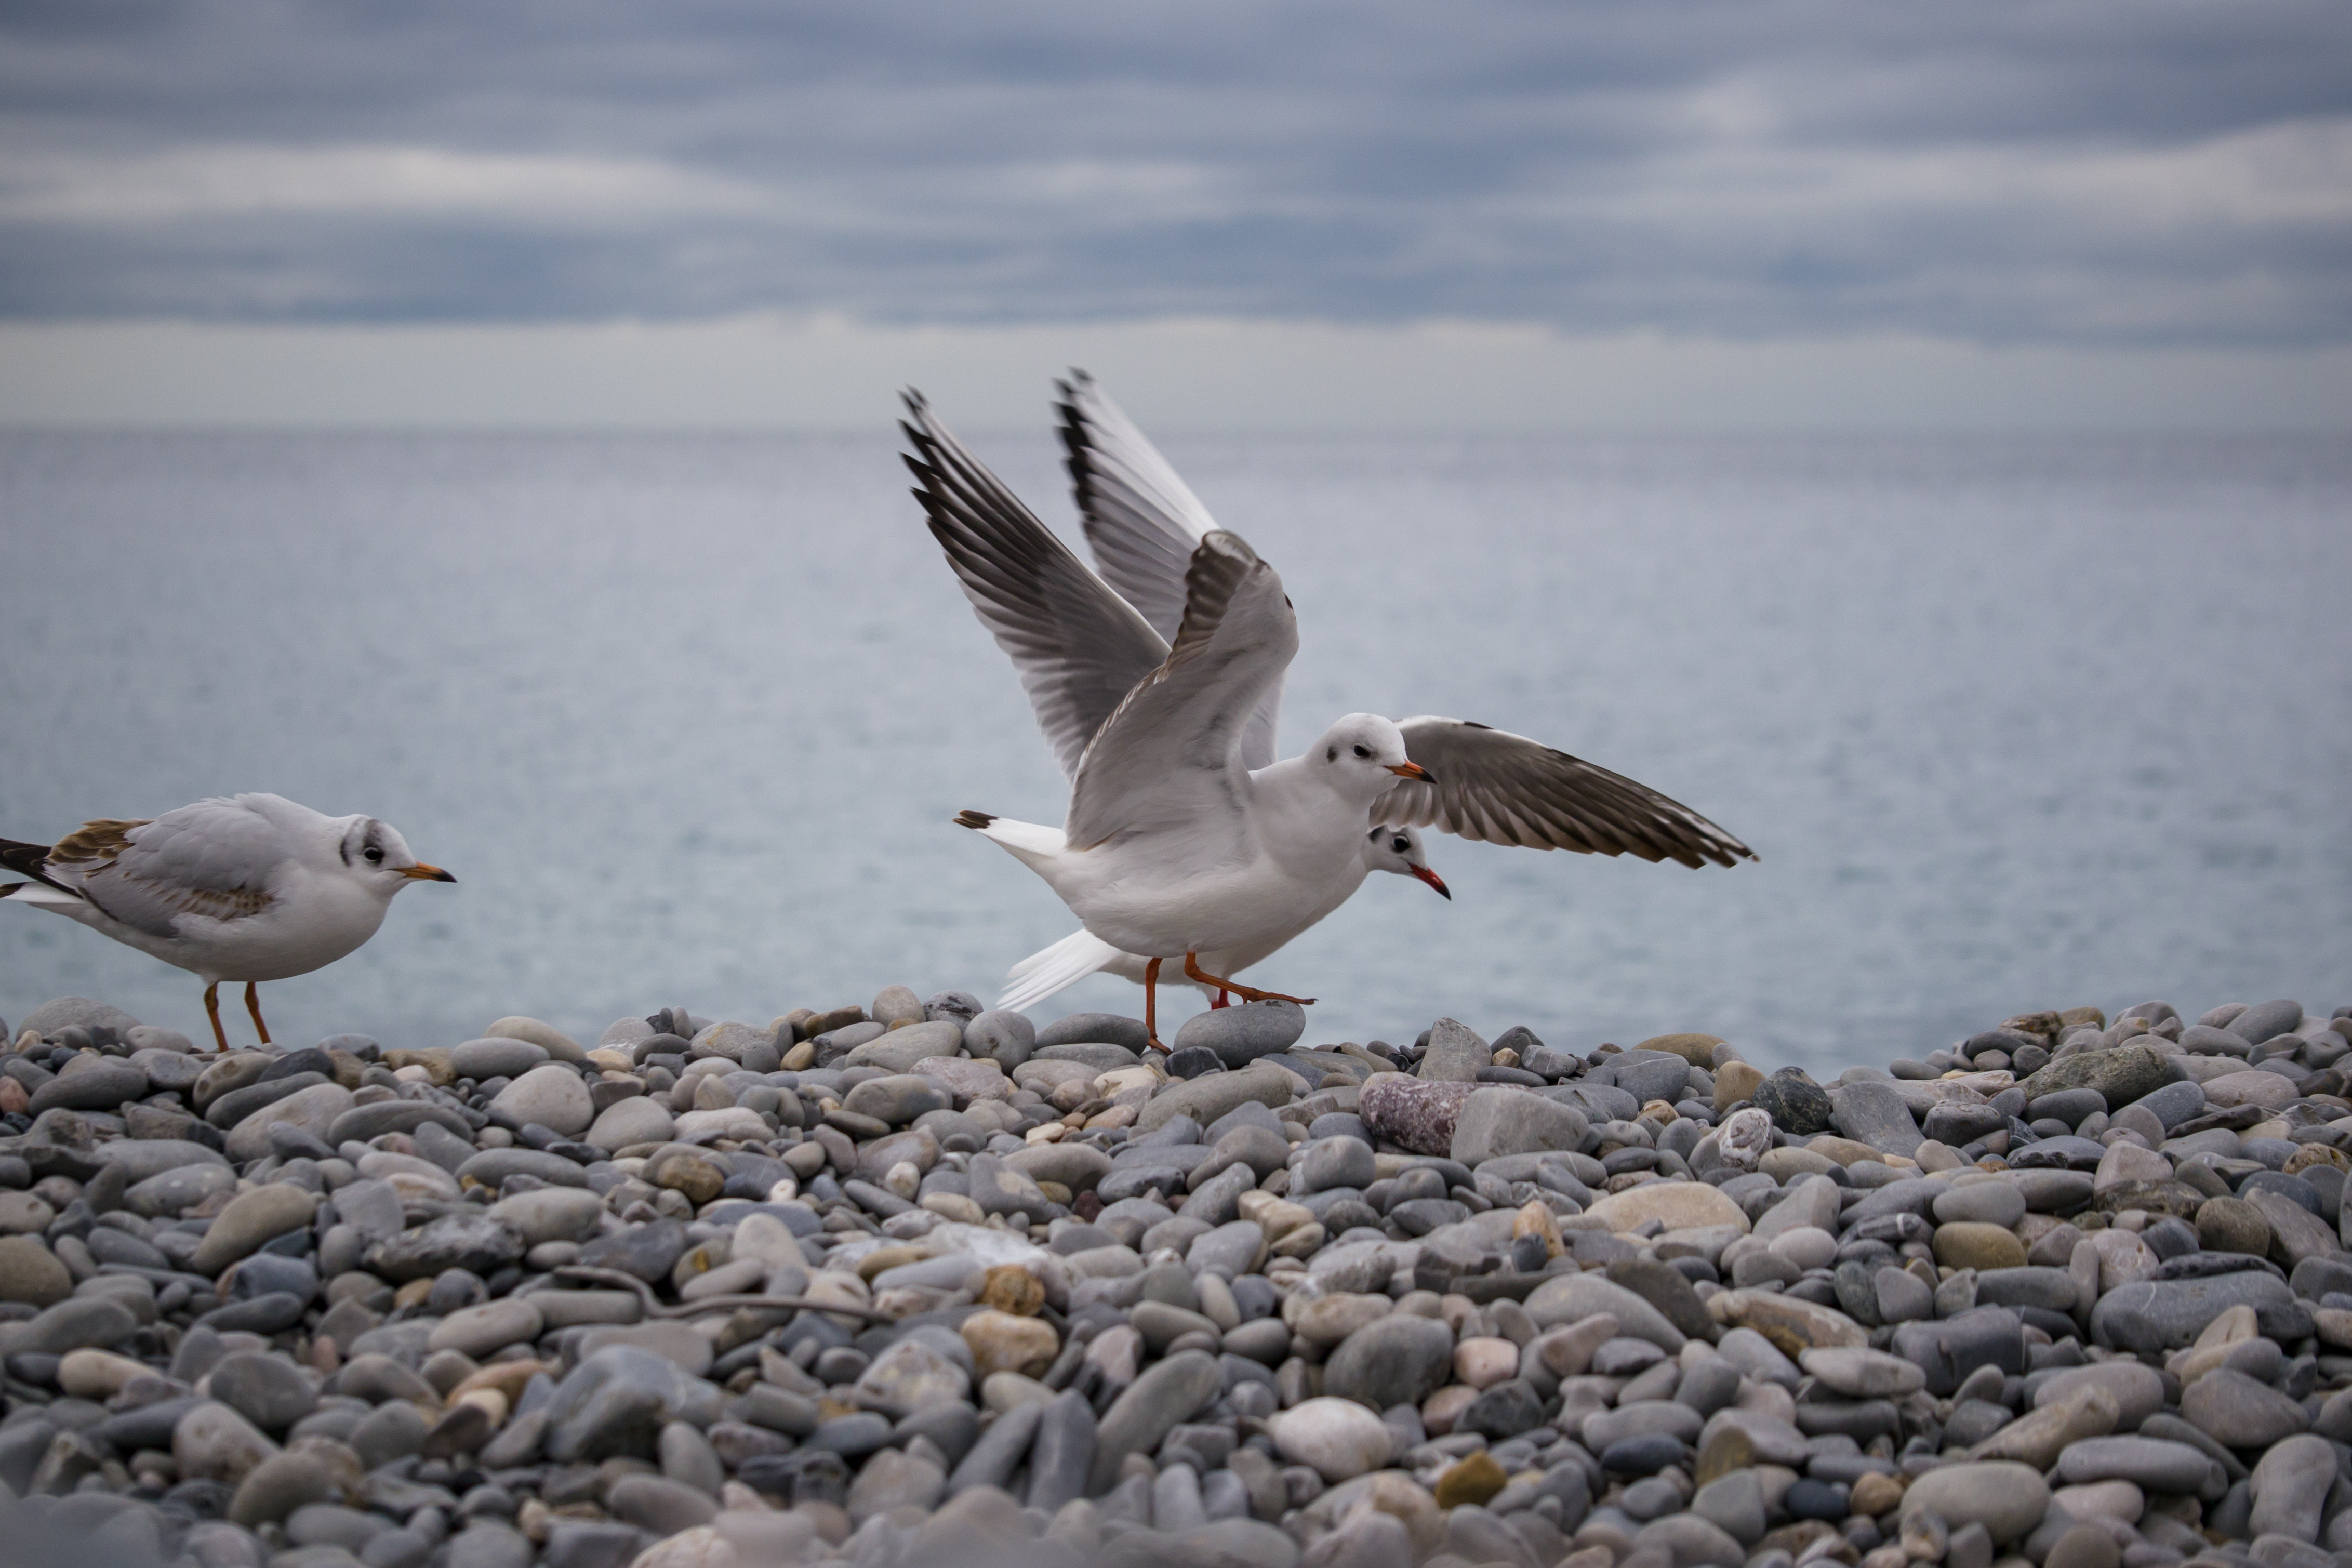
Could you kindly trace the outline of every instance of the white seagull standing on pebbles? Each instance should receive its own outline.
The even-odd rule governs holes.
[[[1461,720],[1348,715],[1298,758],[1272,761],[1282,680],[1298,644],[1295,615],[1276,573],[1237,535],[1220,529],[1126,418],[1081,375],[1064,386],[1065,436],[1092,544],[1129,598],[1090,571],[909,394],[907,460],[930,525],[982,620],[1017,666],[1040,722],[1073,785],[1068,816],[1060,830],[966,810],[956,820],[991,837],[1037,872],[1104,943],[1145,959],[1146,1023],[1156,1042],[1155,986],[1161,963],[1181,956],[1186,978],[1254,1000],[1311,1001],[1244,986],[1200,967],[1200,953],[1274,949],[1328,912],[1362,880],[1362,835],[1381,824],[1427,826],[1486,841],[1728,866],[1754,853],[1696,813],[1633,781],[1519,736]],[[1168,638],[1137,607],[1157,596],[1161,616],[1181,605]],[[1168,594],[1169,565],[1181,552],[1182,595]]]
[[[1,898],[58,912],[204,979],[205,1005],[219,1049],[228,1048],[216,996],[221,981],[245,981],[247,1004],[263,1044],[270,1039],[258,1006],[257,984],[306,973],[345,957],[374,935],[394,894],[415,880],[455,882],[450,873],[417,860],[395,829],[368,816],[332,818],[272,794],[202,800],[148,821],[93,820],[50,847],[0,839],[0,867],[34,879],[0,888]]]

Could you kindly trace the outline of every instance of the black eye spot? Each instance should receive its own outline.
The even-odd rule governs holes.
[[[375,847],[370,847],[363,851],[363,858],[372,864],[379,864],[384,859],[384,853],[382,848]]]
[[[1353,747],[1354,754],[1360,758],[1370,758],[1371,754],[1368,748],[1360,744]]]
[[[1335,761],[1338,753],[1336,746],[1327,749],[1327,762]]]
[[[1406,838],[1401,837],[1393,840],[1392,847],[1395,852],[1402,854],[1408,852],[1410,848],[1410,841]]]

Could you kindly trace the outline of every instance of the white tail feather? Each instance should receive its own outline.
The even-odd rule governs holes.
[[[24,882],[0,886],[0,895],[16,903],[61,911],[88,911],[89,901],[79,896],[37,882]]]
[[[1008,986],[996,1004],[1000,1009],[1020,1011],[1047,999],[1076,982],[1115,963],[1126,954],[1083,928],[1016,963],[1008,973]]]

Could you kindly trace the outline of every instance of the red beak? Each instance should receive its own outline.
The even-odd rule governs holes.
[[[1451,894],[1446,885],[1439,876],[1427,867],[1411,867],[1410,870],[1412,875],[1433,889],[1441,896],[1451,901]]]
[[[1418,763],[1409,761],[1403,763],[1390,766],[1389,771],[1400,776],[1433,784],[1435,781],[1431,773]]]

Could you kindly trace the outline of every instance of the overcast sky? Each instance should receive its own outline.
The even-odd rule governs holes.
[[[334,5],[210,0],[190,5],[9,5],[0,12],[0,318],[362,322],[680,321],[754,311],[835,312],[875,324],[1103,322],[1198,316],[1381,324],[1440,319],[1743,339],[1901,332],[1979,343],[2245,348],[2342,342],[2352,331],[2352,8],[2338,1],[1980,0],[1944,6],[1805,0],[1616,4],[1220,3],[616,4],[607,0]]]

